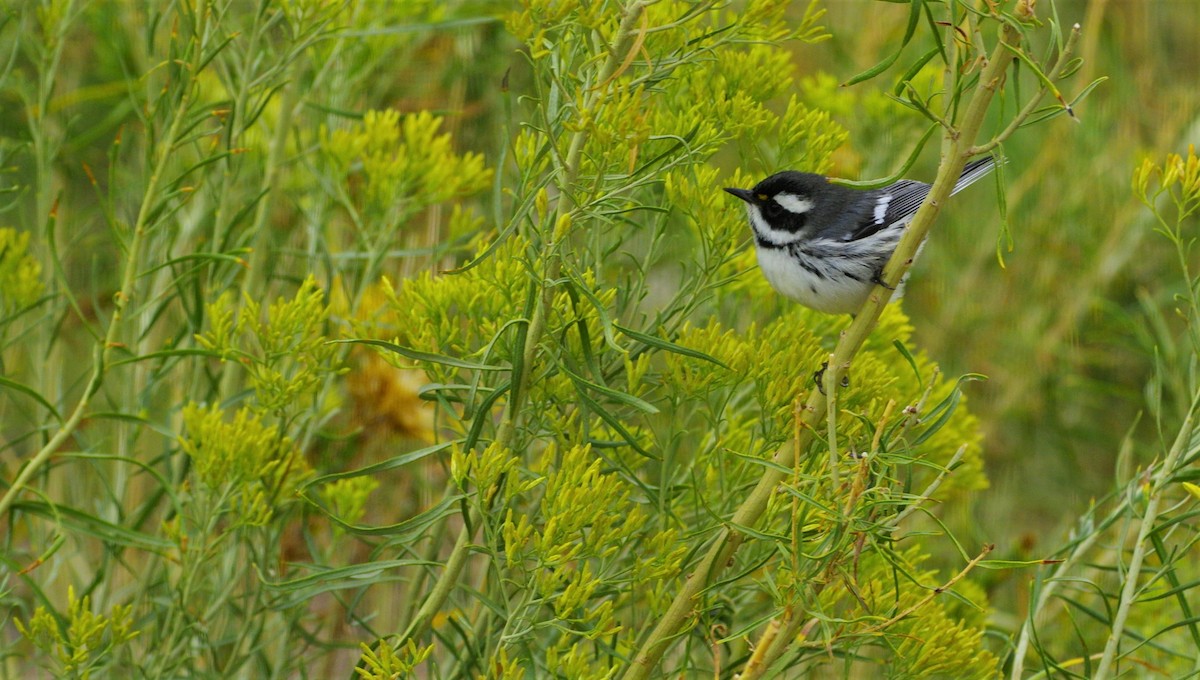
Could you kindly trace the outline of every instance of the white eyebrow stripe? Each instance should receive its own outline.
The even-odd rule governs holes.
[[[774,200],[783,208],[794,214],[802,214],[806,213],[813,208],[813,203],[810,199],[803,198],[795,194],[783,192],[775,195]]]
[[[875,224],[882,224],[884,221],[887,213],[887,209],[893,197],[891,194],[885,194],[880,197],[874,209],[874,220]]]

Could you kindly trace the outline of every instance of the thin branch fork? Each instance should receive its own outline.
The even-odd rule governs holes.
[[[1047,92],[1053,90],[1061,101],[1062,97],[1052,83],[1061,76],[1063,70],[1070,61],[1069,57],[1073,52],[1081,31],[1079,24],[1075,24],[1065,45],[1056,60],[1049,73],[1042,75],[1039,89],[1002,131],[986,143],[970,147],[969,156],[975,156],[988,153],[1008,139],[1032,114]],[[1069,105],[1064,104],[1064,108],[1073,119],[1074,114]],[[1015,54],[1022,55],[1019,46],[1010,46]]]
[[[982,562],[984,558],[994,550],[994,544],[986,544],[976,556],[969,562],[954,576],[941,586],[933,589],[922,599],[890,618],[861,631],[856,631],[851,635],[873,635],[883,631],[911,615],[931,602],[934,598],[950,589]],[[800,647],[824,646],[825,643],[805,642]]]

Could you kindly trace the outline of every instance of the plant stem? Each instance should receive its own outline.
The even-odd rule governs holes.
[[[168,165],[190,108],[194,86],[189,81],[184,85],[180,100],[176,106],[173,119],[167,133],[162,140],[154,170],[149,179],[131,236],[118,292],[114,296],[114,310],[103,340],[95,346],[93,370],[84,391],[71,414],[50,439],[22,468],[0,501],[0,516],[5,515],[29,481],[50,459],[74,432],[82,420],[94,396],[102,385],[113,350],[119,345],[118,336],[123,324],[126,308],[132,300],[139,267],[141,247],[148,227],[149,217],[158,198],[159,184]],[[196,26],[192,58],[180,72],[196,76],[196,69],[203,56],[205,26]],[[208,15],[207,10],[199,9],[196,14],[202,23]]]
[[[1074,50],[1081,31],[1080,25],[1076,24],[1050,72],[1046,74],[1046,79],[1035,95],[1030,98],[1021,110],[1000,133],[987,142],[973,147],[970,151],[970,156],[981,155],[989,152],[1001,144],[1014,133],[1022,125],[1033,112],[1045,94],[1049,91],[1048,84],[1057,79],[1065,66],[1070,61],[1069,56]]]
[[[1150,542],[1150,534],[1155,530],[1161,502],[1168,484],[1172,483],[1177,463],[1187,448],[1193,431],[1193,416],[1190,412],[1181,427],[1174,443],[1166,458],[1159,467],[1154,477],[1140,525],[1139,531],[1124,578],[1124,582],[1118,607],[1099,666],[1092,680],[1105,680],[1112,673],[1127,618],[1139,591],[1139,577],[1147,546]],[[1193,402],[1192,409],[1194,413],[1199,396]]]
[[[471,531],[465,525],[459,534],[441,575],[435,583],[429,595],[411,621],[395,647],[400,647],[409,640],[424,634],[434,617],[458,583],[458,578],[465,566],[470,550]],[[473,512],[468,526],[476,526],[478,518],[477,513]]]
[[[1018,42],[1017,30],[1006,24],[983,72],[958,129],[946,132],[945,142],[948,153],[944,158],[933,186],[902,237],[882,276],[887,286],[877,286],[851,324],[843,333],[826,370],[827,384],[836,384],[849,368],[854,357],[874,328],[896,285],[911,266],[920,247],[949,196],[968,158],[968,152],[981,127],[992,98],[1003,82],[1010,60],[1007,44]],[[828,409],[827,397],[814,387],[805,402],[800,439],[781,445],[772,458],[774,465],[767,468],[759,482],[728,523],[720,529],[714,541],[622,675],[622,680],[640,680],[650,677],[670,644],[677,639],[696,605],[696,600],[728,565],[744,538],[739,528],[753,526],[766,510],[769,500],[792,466],[795,452],[807,450],[814,429]]]
[[[44,225],[43,235],[48,253],[55,262],[55,266],[46,268],[46,289],[58,294],[60,288],[68,288],[53,240],[57,221],[57,202],[55,196],[53,167],[60,147],[53,140],[62,136],[60,131],[50,129],[49,113],[61,62],[61,57],[70,23],[76,12],[73,1],[64,5],[59,25],[55,27],[51,45],[39,45],[37,88],[32,101],[25,100],[25,112],[33,161],[34,209],[35,219]],[[62,382],[63,361],[54,359],[48,350],[45,361],[32,362],[34,384],[47,385]],[[38,336],[36,347],[55,348],[53,324],[39,323],[36,332]],[[48,430],[54,416],[48,412],[45,417],[45,426]],[[31,43],[39,42],[34,33],[30,34]],[[27,9],[30,14],[37,15],[37,10]],[[70,302],[70,294],[62,296]],[[53,311],[48,316],[61,312]]]
[[[747,664],[746,671],[738,676],[738,680],[754,680],[763,676],[780,657],[790,649],[805,619],[798,612],[788,611],[783,617],[772,621],[761,643],[767,646],[756,650],[751,662]],[[990,544],[984,546],[978,555],[972,559],[954,576],[940,586],[931,589],[926,596],[903,611],[884,621],[858,631],[851,631],[847,636],[864,637],[876,635],[928,605],[932,600],[952,587],[972,570],[995,548]],[[830,640],[800,642],[799,647],[808,649],[825,648],[830,644]]]
[[[265,225],[275,187],[295,103],[297,84],[293,78],[284,88],[279,118],[270,142],[255,207],[254,218],[249,230],[254,240],[247,268],[247,280],[242,287],[244,294],[255,300],[266,300],[265,283],[268,279],[266,253],[267,229]],[[251,79],[250,74],[254,74],[251,57],[263,36],[262,14],[256,14],[240,64],[243,73],[227,123],[229,131],[227,138],[230,147],[236,147],[247,129],[245,121]],[[213,223],[212,247],[219,250],[227,242],[230,231],[233,227],[225,213],[231,206],[222,201],[217,207]],[[216,398],[220,404],[236,393],[241,383],[241,372],[227,364],[222,373]],[[229,187],[233,184],[237,161],[231,156],[225,159],[221,195],[228,195]],[[219,269],[214,267],[209,270],[208,286],[214,289]]]
[[[1038,592],[1019,635],[1013,655],[1013,665],[1009,676],[1011,680],[1020,680],[1022,676],[1024,660],[1030,643],[1035,620],[1057,590],[1060,584],[1067,583],[1063,579],[1090,550],[1103,534],[1104,530],[1111,526],[1128,511],[1128,503],[1125,502],[1111,512],[1104,521],[1096,525],[1095,529],[1078,542],[1070,555],[1060,563]],[[1128,492],[1125,497],[1130,497]]]
[[[522,364],[518,375],[513,376],[513,398],[506,406],[496,438],[501,447],[510,448],[515,442],[533,365],[544,330],[551,299],[550,289],[560,270],[561,263],[556,243],[547,248],[546,273],[534,284],[541,287],[540,300],[533,310],[522,350]],[[439,611],[458,583],[470,552],[473,531],[484,519],[478,509],[472,509],[457,539],[446,564],[425,601],[397,643],[398,647],[426,632],[434,614]],[[593,87],[586,98],[584,106],[589,109],[597,105],[606,93],[608,83],[615,78],[637,30],[637,24],[648,1],[639,0],[628,4],[606,60]],[[565,163],[561,169],[560,197],[556,206],[555,220],[548,226],[552,231],[574,206],[570,191],[577,178],[583,148],[587,138],[586,128],[580,128],[572,137]],[[480,498],[489,496],[481,491]]]

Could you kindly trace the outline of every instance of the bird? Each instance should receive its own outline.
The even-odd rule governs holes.
[[[859,310],[876,284],[884,285],[880,274],[932,185],[906,178],[879,189],[862,190],[831,183],[827,177],[812,173],[784,171],[769,176],[750,189],[728,188],[723,189],[743,202],[754,237],[760,269],[777,292],[814,310],[834,314],[854,314]],[[989,155],[966,164],[952,191],[952,196],[990,173],[995,168],[995,160]]]

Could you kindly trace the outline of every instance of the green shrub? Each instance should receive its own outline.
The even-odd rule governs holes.
[[[49,0],[5,8],[0,152],[6,185],[0,233],[0,431],[5,439],[1,591],[13,624],[1,640],[8,665],[19,675],[40,667],[60,676],[359,677],[758,677],[771,671],[859,677],[993,677],[1004,664],[1018,676],[1034,629],[997,631],[977,568],[1028,567],[1040,560],[987,560],[990,549],[955,538],[950,517],[986,487],[980,421],[966,409],[962,378],[947,377],[913,338],[913,324],[883,289],[854,319],[829,317],[780,300],[757,271],[743,214],[720,192],[785,167],[829,174],[858,164],[845,120],[907,152],[940,131],[944,160],[935,194],[971,154],[994,150],[1024,122],[1067,112],[1066,96],[1037,111],[1042,94],[1060,94],[1075,39],[1050,15],[1040,27],[1025,3],[911,3],[908,28],[887,40],[895,54],[919,42],[889,99],[870,83],[848,95],[828,74],[801,71],[792,49],[827,39],[821,7],[784,2],[485,2],[86,3]],[[897,281],[937,213],[925,209],[886,275]],[[1190,197],[1195,173],[1191,156],[1159,171],[1162,186]],[[1146,494],[1172,494],[1186,450],[1177,448]],[[1136,545],[1153,544],[1164,566],[1182,562],[1150,528]],[[1121,632],[1137,593],[1129,590],[1122,613],[1089,639]],[[1049,660],[1071,644],[1043,635],[1034,649]],[[1168,569],[1161,597],[1180,596],[1187,584]],[[1168,228],[1186,270],[1187,237]],[[891,72],[892,57],[855,81]]]

